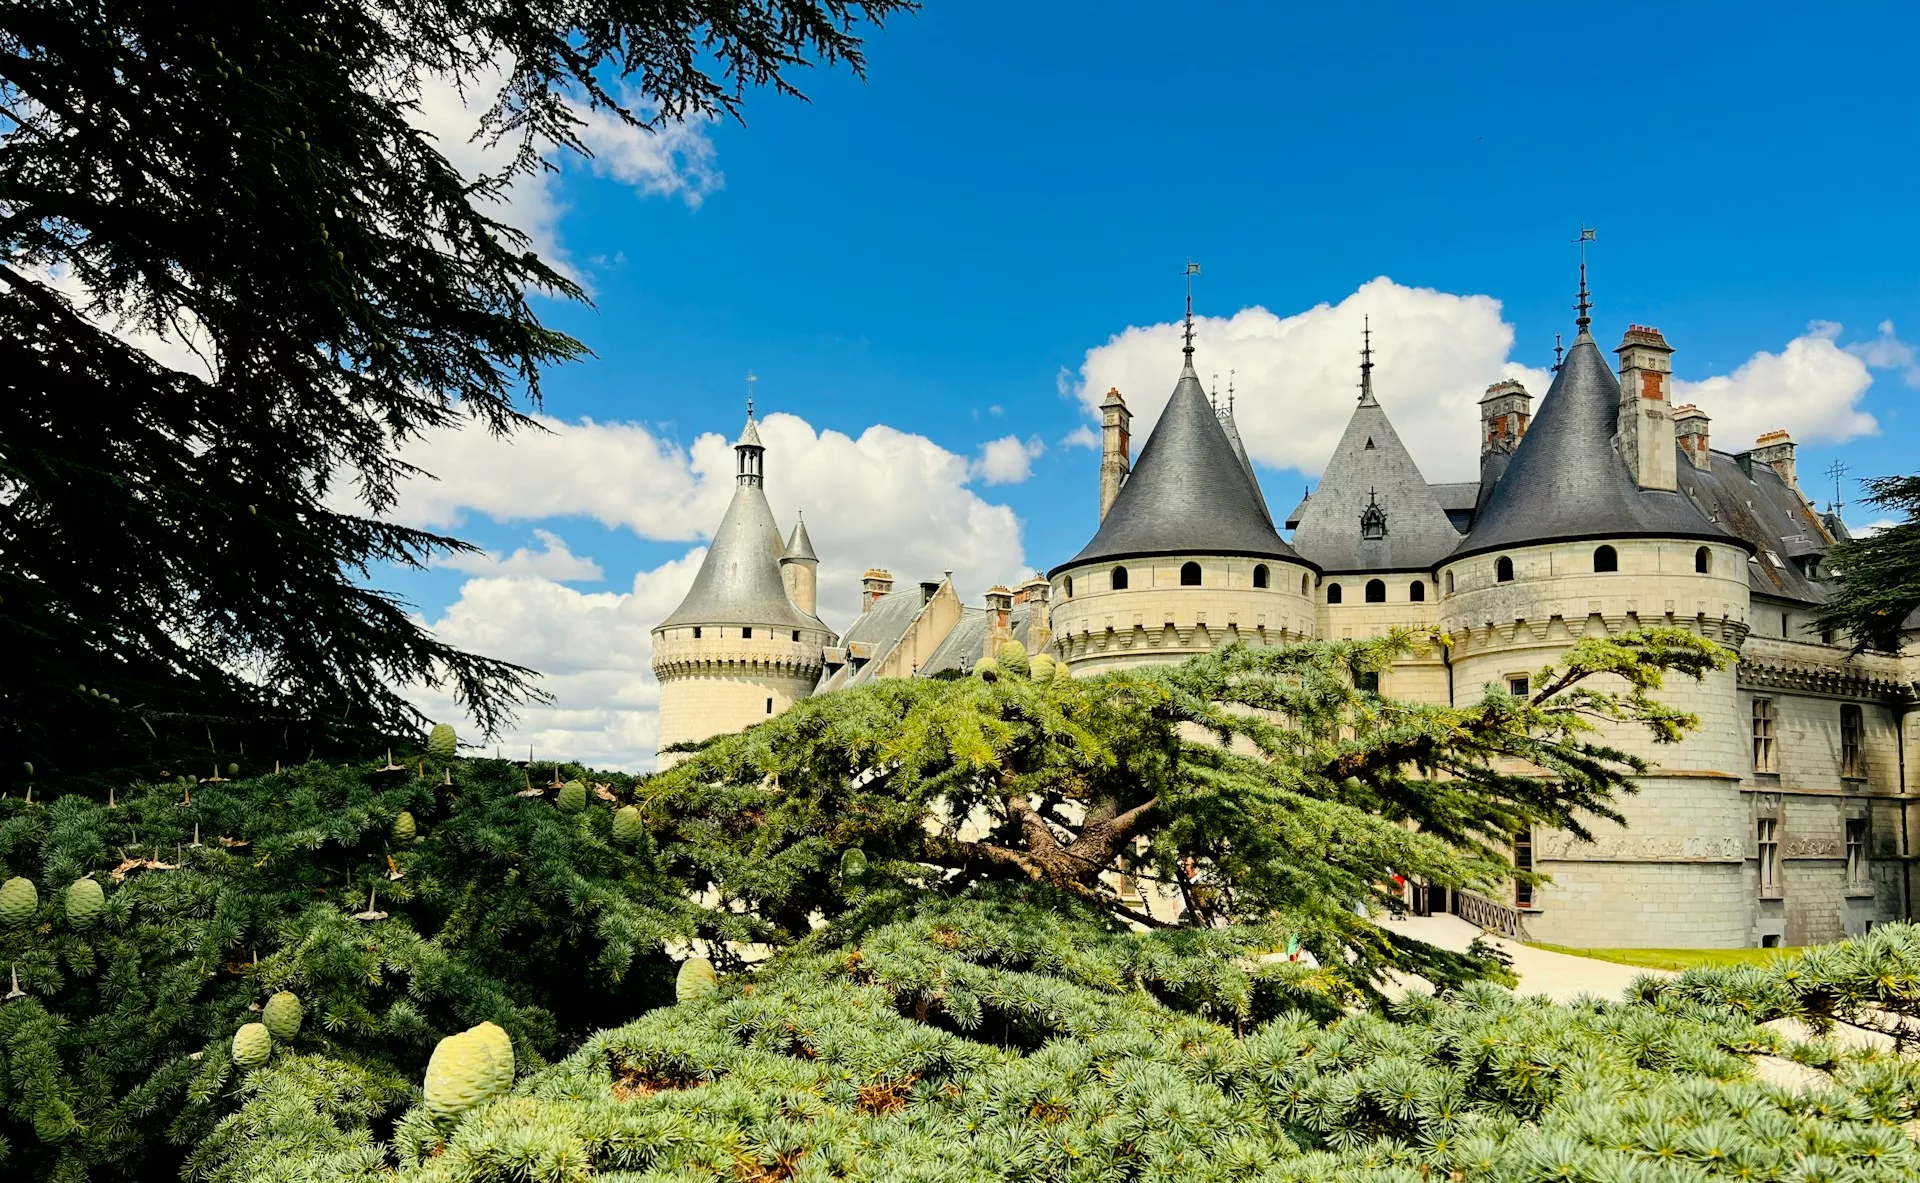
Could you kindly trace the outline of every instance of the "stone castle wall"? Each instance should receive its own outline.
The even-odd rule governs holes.
[[[743,729],[777,715],[812,692],[823,672],[823,649],[833,641],[832,634],[819,630],[777,630],[751,626],[754,636],[745,638],[743,625],[709,626],[691,627],[654,630],[652,667],[660,684],[659,747],[697,740]],[[662,751],[657,767],[670,768],[681,757]]]
[[[1315,613],[1311,570],[1291,562],[1194,554],[1086,565],[1062,571],[1052,578],[1051,615],[1055,651],[1078,677],[1137,665],[1176,662],[1237,640],[1256,645],[1273,645],[1314,636]],[[1201,564],[1201,586],[1181,586],[1180,569],[1188,561]],[[1116,591],[1112,586],[1115,567],[1127,568],[1127,587]],[[1254,584],[1257,566],[1267,567],[1269,587],[1259,588]]]

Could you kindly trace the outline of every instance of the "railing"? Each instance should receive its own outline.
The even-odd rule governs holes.
[[[1492,901],[1468,891],[1457,890],[1453,893],[1455,913],[1470,923],[1513,940],[1526,941],[1531,939],[1521,913],[1515,908]]]

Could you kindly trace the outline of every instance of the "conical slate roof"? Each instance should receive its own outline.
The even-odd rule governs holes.
[[[1461,539],[1368,385],[1312,496],[1305,502],[1292,538],[1294,549],[1329,573],[1361,571],[1412,571],[1429,569],[1457,547]],[[1363,538],[1362,518],[1372,504],[1385,513],[1384,537]]]
[[[1253,484],[1255,496],[1267,525],[1272,528],[1272,518],[1259,485],[1233,416],[1231,406],[1220,409],[1217,413],[1220,424],[1249,481]]]
[[[1073,558],[1053,572],[1084,563],[1181,553],[1227,555],[1295,560],[1299,557],[1274,531],[1254,480],[1235,452],[1197,377],[1190,350],[1175,390],[1142,449],[1139,459],[1092,540]]]
[[[784,555],[788,558],[819,561],[803,519],[798,519],[785,547]]]
[[[1683,492],[1640,488],[1613,444],[1620,397],[1618,382],[1584,325],[1531,423],[1453,558],[1504,548],[1570,539],[1652,537],[1737,541],[1709,519]]]
[[[691,625],[758,625],[789,628],[818,628],[819,623],[795,607],[789,598],[778,565],[785,550],[757,470],[749,472],[744,451],[761,446],[751,418],[736,448],[742,458],[736,490],[687,597],[657,629]]]

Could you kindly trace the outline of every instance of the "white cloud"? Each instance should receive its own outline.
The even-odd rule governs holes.
[[[1851,344],[1845,347],[1847,352],[1861,359],[1870,368],[1899,370],[1905,386],[1920,387],[1920,356],[1913,345],[1898,339],[1892,320],[1886,320],[1879,323],[1877,336],[1870,340]]]
[[[1031,461],[1044,454],[1046,445],[1036,437],[1023,441],[1012,434],[983,444],[973,470],[987,485],[1022,483],[1032,475]]]
[[[1318,473],[1350,416],[1357,394],[1363,317],[1370,317],[1373,334],[1376,392],[1429,480],[1465,480],[1476,475],[1479,398],[1491,382],[1517,377],[1537,396],[1545,391],[1549,374],[1507,360],[1515,339],[1495,298],[1408,287],[1381,276],[1342,300],[1283,317],[1256,305],[1227,318],[1197,317],[1197,365],[1208,388],[1224,388],[1232,370],[1236,421],[1251,456],[1264,464]],[[1134,415],[1133,439],[1143,443],[1172,389],[1180,367],[1180,325],[1168,323],[1127,329],[1087,353],[1076,382],[1065,383],[1093,419],[1108,387],[1119,387]],[[1069,442],[1098,446],[1090,427]]]
[[[597,582],[605,576],[601,568],[592,558],[574,555],[561,537],[549,530],[537,529],[533,532],[543,547],[538,552],[522,547],[503,557],[497,552],[485,551],[452,555],[436,560],[433,565],[471,574],[506,577],[518,576],[533,577],[559,582]]]
[[[1061,440],[1063,446],[1085,448],[1098,451],[1103,447],[1102,434],[1084,423],[1077,426]]]
[[[1673,394],[1677,403],[1695,403],[1711,417],[1711,437],[1716,447],[1735,451],[1748,447],[1762,433],[1780,428],[1789,431],[1797,442],[1841,442],[1879,432],[1875,419],[1858,405],[1873,380],[1867,361],[1835,343],[1843,327],[1830,321],[1814,321],[1805,334],[1790,341],[1780,353],[1757,352],[1730,374],[1692,382],[1675,377]]]
[[[457,601],[428,625],[451,644],[539,669],[554,705],[530,708],[501,742],[508,751],[539,750],[631,769],[652,766],[658,690],[650,671],[650,630],[676,606],[698,569],[703,549],[636,576],[628,592],[590,592],[564,586],[564,579],[597,577],[599,565],[572,554],[557,534],[537,528],[544,549],[476,561]],[[788,529],[801,509],[820,557],[820,615],[842,630],[858,614],[859,576],[870,565],[890,569],[905,587],[952,570],[963,598],[976,603],[986,587],[1026,575],[1018,520],[1009,507],[986,502],[968,484],[983,475],[968,460],[920,436],[878,424],[855,436],[815,428],[797,416],[775,413],[760,422],[768,496],[781,523]],[[585,516],[652,540],[702,538],[718,525],[734,487],[734,455],[726,438],[710,432],[683,448],[640,425],[543,420],[546,431],[497,440],[478,431],[437,432],[407,448],[405,459],[447,479],[406,481],[391,516],[412,525],[449,527],[477,512],[502,522]],[[416,701],[434,717],[452,717],[455,708],[445,697],[423,692]],[[1026,463],[1030,445],[1014,441]]]

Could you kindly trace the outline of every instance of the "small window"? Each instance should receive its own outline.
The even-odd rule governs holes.
[[[1775,771],[1774,708],[1772,701],[1766,698],[1754,698],[1752,708],[1752,739],[1753,767],[1755,771],[1770,773]]]
[[[793,630],[791,633],[791,640],[798,643],[801,639],[801,634],[799,630]]]
[[[1712,568],[1712,557],[1710,549],[1704,546],[1697,548],[1694,557],[1694,568],[1697,573],[1710,573]]]
[[[1526,675],[1510,675],[1507,679],[1508,692],[1515,697],[1526,698],[1530,693],[1530,678]]]
[[[1180,586],[1200,586],[1202,582],[1201,566],[1196,562],[1189,561],[1183,564],[1180,570]]]
[[[1445,576],[1445,584],[1446,594],[1450,596],[1455,592],[1455,579],[1453,571],[1448,571]]]
[[[1424,581],[1416,580],[1409,585],[1409,601],[1417,603],[1426,601]]]
[[[1117,566],[1111,572],[1111,586],[1113,590],[1125,590],[1129,587],[1128,570],[1123,566]]]
[[[1862,708],[1854,704],[1842,704],[1840,711],[1841,776],[1848,778],[1865,778],[1864,735]]]
[[[1781,947],[1781,935],[1777,934],[1766,934],[1761,937],[1761,948],[1777,948]]]
[[[1593,557],[1593,570],[1597,573],[1616,572],[1618,568],[1618,557],[1615,548],[1609,545],[1603,545],[1596,548]]]
[[[1342,589],[1339,583],[1329,583],[1326,589],[1326,602],[1331,605],[1337,605],[1342,603]]]
[[[747,627],[743,627],[741,633],[742,639],[751,639],[753,635],[753,629],[748,625]]]
[[[1513,861],[1516,871],[1530,872],[1534,869],[1533,850],[1530,831],[1522,831],[1515,835],[1513,846]],[[1514,906],[1521,908],[1533,907],[1534,897],[1533,884],[1516,880],[1514,895]]]
[[[1270,571],[1267,565],[1262,564],[1254,566],[1253,575],[1253,586],[1258,589],[1264,589],[1270,587]]]
[[[1495,572],[1497,582],[1509,582],[1514,580],[1514,570],[1511,558],[1502,556],[1496,561]]]
[[[1759,890],[1762,896],[1776,896],[1780,891],[1778,828],[1777,818],[1763,817],[1757,821],[1757,851]]]
[[[774,701],[771,697],[766,700],[766,713],[769,715],[773,715]]]
[[[697,640],[702,638],[702,628],[699,626],[695,626],[692,630],[692,638]]]
[[[1364,590],[1364,598],[1367,603],[1386,603],[1386,586],[1384,581],[1378,579],[1368,580]]]
[[[1376,671],[1367,671],[1354,674],[1354,685],[1355,689],[1363,692],[1377,694],[1380,688],[1380,674]]]
[[[1783,639],[1791,639],[1791,614],[1782,612],[1781,617],[1781,635]]]
[[[1857,887],[1864,886],[1868,881],[1868,861],[1866,856],[1868,821],[1864,816],[1845,819],[1845,842],[1847,881],[1850,886]]]
[[[1073,580],[1071,576],[1068,576],[1063,579],[1063,598],[1070,599],[1073,594]]]
[[[1304,597],[1310,595],[1310,577],[1303,574],[1301,584],[1301,595]]]

